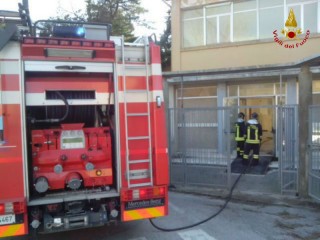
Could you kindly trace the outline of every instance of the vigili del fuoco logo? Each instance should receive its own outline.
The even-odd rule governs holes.
[[[308,29],[303,39],[301,40],[300,34],[301,36],[303,34],[301,28],[298,28],[298,26],[293,9],[290,9],[289,15],[284,27],[281,31],[281,33],[284,38],[284,40],[293,40],[297,41],[293,43],[292,42],[288,43],[284,43],[281,39],[276,29],[273,33],[274,39],[274,41],[277,43],[281,46],[285,48],[291,49],[300,47],[304,45],[306,43],[310,36],[310,32]]]

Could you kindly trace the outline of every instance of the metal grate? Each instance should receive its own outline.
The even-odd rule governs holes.
[[[60,91],[59,89],[59,91],[63,96],[64,98],[69,99],[96,99],[96,96],[95,91],[91,90],[83,91]],[[49,100],[53,100],[60,99],[56,92],[57,91],[46,91],[46,99]]]

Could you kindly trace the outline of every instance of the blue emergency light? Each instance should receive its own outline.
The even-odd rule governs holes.
[[[73,38],[84,38],[85,36],[85,31],[84,27],[80,26],[54,26],[53,29],[53,37]]]

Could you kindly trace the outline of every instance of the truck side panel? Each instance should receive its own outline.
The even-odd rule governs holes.
[[[0,237],[20,235],[27,233],[27,226],[26,201],[24,177],[24,161],[22,149],[22,137],[21,96],[20,73],[20,62],[19,60],[20,48],[18,43],[9,43],[0,53],[0,117],[2,117],[3,123],[3,140],[0,146],[0,174],[1,178],[0,185],[0,203],[4,206],[15,206],[10,211],[9,207],[4,214],[14,216],[14,221],[0,225]]]

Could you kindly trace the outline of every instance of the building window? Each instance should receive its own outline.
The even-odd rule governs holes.
[[[212,44],[217,43],[230,42],[231,40],[231,4],[224,4],[218,6],[212,7],[212,6],[205,8],[206,22],[206,44]]]
[[[260,39],[273,39],[273,30],[278,30],[279,32],[283,29],[291,8],[293,9],[298,24],[298,28],[301,28],[304,33],[308,30],[312,33],[316,33],[320,27],[320,21],[318,21],[319,9],[319,1],[315,0],[236,0],[231,2],[220,4],[207,5],[197,9],[187,10],[183,11],[182,15],[183,27],[183,47],[192,47],[231,42],[237,42]]]
[[[233,33],[234,38],[233,41],[237,42],[241,41],[252,40],[257,39],[257,8],[256,10],[257,5],[256,0],[251,0],[247,1],[238,1],[233,4],[234,13],[233,16],[233,27],[234,35]]]
[[[259,38],[262,39],[266,39],[270,38],[270,33],[271,33],[275,30],[281,31],[280,30],[284,27],[284,4],[283,0],[259,0]]]
[[[176,105],[179,108],[209,108],[216,107],[217,105],[217,87],[213,86],[208,86],[204,87],[191,87],[177,88],[176,91],[177,100]]]
[[[320,103],[320,80],[314,80],[312,83],[312,88],[313,92],[312,99],[312,104],[317,105],[319,105]]]
[[[183,46],[186,47],[192,47],[204,45],[204,36],[203,15],[203,9],[195,9],[197,10],[193,10],[185,11],[183,13]]]
[[[300,1],[294,0],[287,0],[286,16],[289,12],[291,8],[292,8],[295,14],[297,22],[298,22],[298,27],[302,29],[304,32],[308,30],[312,32],[317,32],[317,19],[318,11],[317,13],[318,8],[318,4],[316,1],[298,0]]]
[[[274,95],[274,84],[272,83],[261,83],[259,84],[241,85],[239,87],[239,96],[259,96],[270,95]]]

